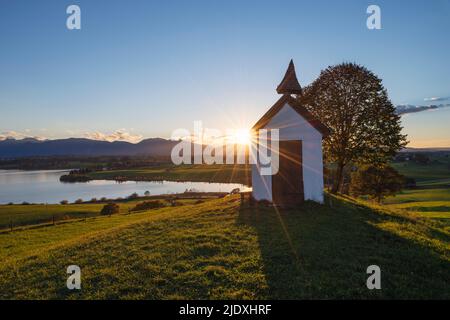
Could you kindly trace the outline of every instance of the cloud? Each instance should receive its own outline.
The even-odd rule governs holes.
[[[141,141],[144,137],[141,135],[135,135],[131,133],[124,129],[119,129],[111,133],[93,132],[89,132],[85,133],[85,137],[89,139],[96,140],[112,142],[115,141],[124,141],[133,143],[137,143]]]
[[[18,140],[27,139],[46,140],[46,138],[38,136],[35,136],[29,135],[30,130],[26,129],[25,132],[9,131],[0,132],[0,141],[1,141],[9,139],[13,139]]]
[[[443,101],[450,100],[450,97],[432,97],[428,98],[424,98],[424,101]]]
[[[396,112],[398,115],[402,115],[411,113],[415,113],[425,111],[433,110],[448,107],[450,107],[450,104],[440,104],[438,105],[397,105],[396,108]]]

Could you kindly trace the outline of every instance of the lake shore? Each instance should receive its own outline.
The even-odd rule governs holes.
[[[214,181],[227,181],[227,179],[212,179],[203,177],[203,179],[194,176],[184,179],[172,176],[165,177],[160,175],[149,175],[144,179],[139,180],[130,175],[125,179],[117,180],[113,174],[109,178],[105,176],[95,176],[82,183],[62,183],[59,178],[69,172],[58,170],[34,171],[21,171],[17,170],[10,172],[0,172],[0,204],[46,204],[95,202],[101,199],[109,199],[118,200],[125,199],[134,194],[141,196],[148,194],[152,195],[181,194],[187,191],[202,192],[229,192],[237,188],[242,190],[249,189],[246,185],[238,183],[222,182],[210,182]]]

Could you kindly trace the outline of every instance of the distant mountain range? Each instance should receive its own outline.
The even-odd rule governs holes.
[[[159,156],[169,156],[174,145],[178,143],[177,141],[155,138],[146,139],[136,144],[120,141],[111,142],[105,141],[92,140],[84,138],[73,138],[53,140],[39,140],[31,138],[18,140],[14,139],[8,139],[0,141],[0,158],[11,158],[41,156],[132,156],[136,155]]]
[[[143,140],[136,144],[128,142],[120,141],[111,142],[94,140],[83,138],[73,138],[53,140],[41,140],[30,138],[21,139],[19,140],[10,138],[5,140],[0,140],[0,158],[14,158],[40,156],[130,156],[143,155],[148,156],[169,157],[172,149],[178,142],[161,138],[152,138]],[[450,151],[450,148],[405,148],[400,152],[423,152]]]

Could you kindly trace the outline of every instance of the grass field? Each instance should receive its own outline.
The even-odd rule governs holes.
[[[402,192],[394,197],[389,198],[384,201],[385,205],[390,208],[402,209],[415,212],[424,217],[439,219],[448,219],[450,224],[450,188],[442,189],[436,188],[438,189],[429,189],[407,190],[402,191]]]
[[[98,171],[88,174],[93,179],[100,179],[113,180],[117,179],[128,180],[141,180],[152,181],[156,180],[179,181],[215,182],[222,183],[239,183],[249,185],[251,177],[248,165],[182,165],[178,166],[170,165],[164,165],[166,166],[151,167],[139,169],[118,170],[106,171]]]
[[[417,182],[417,186],[425,186],[429,185],[438,186],[449,186],[450,180],[450,158],[441,156],[434,156],[429,164],[419,164],[412,161],[397,163],[393,163],[394,168],[395,168],[402,174],[408,177],[414,178]]]
[[[173,208],[156,209],[140,213],[88,218],[84,221],[74,221],[58,225],[0,234],[0,298],[51,299],[187,299],[344,298],[450,298],[450,264],[449,231],[438,221],[417,217],[413,214],[395,213],[340,198],[333,200],[332,207],[309,203],[296,210],[279,212],[272,208],[242,206],[237,195]],[[66,289],[66,267],[72,263],[82,267],[82,291],[74,292]],[[366,267],[372,264],[380,265],[382,272],[382,290],[367,290],[365,283],[367,278]]]
[[[86,218],[100,216],[100,212],[106,202],[100,203],[85,203],[79,204],[53,205],[49,204],[45,205],[40,204],[36,205],[0,205],[0,232],[9,230],[12,223],[13,229],[24,227],[28,227],[40,224],[52,224],[54,219],[57,223],[66,222],[72,219],[84,219]],[[124,200],[120,201],[120,213],[125,214],[139,202],[146,200],[161,200],[164,204],[167,197],[163,196],[151,196],[130,200]],[[197,200],[193,200],[185,199],[180,202],[188,204]]]
[[[84,218],[99,215],[100,211],[103,206],[102,204],[72,204],[68,205],[0,205],[0,229],[9,228],[11,223],[15,227],[33,224],[43,223],[52,221],[53,217],[57,220]],[[121,210],[125,210],[124,206]]]
[[[431,163],[425,165],[416,163],[411,161],[393,164],[396,169],[405,176],[413,178],[417,181],[417,188],[404,190],[394,197],[390,197],[384,201],[386,207],[411,211],[423,217],[443,220],[450,224],[450,159],[448,156],[439,154],[431,157]]]

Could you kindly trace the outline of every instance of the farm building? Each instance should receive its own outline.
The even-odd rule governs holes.
[[[312,200],[323,204],[323,172],[322,139],[329,134],[329,129],[318,120],[291,95],[302,95],[302,89],[297,79],[292,59],[282,81],[277,88],[277,93],[283,96],[271,107],[253,127],[252,130],[257,137],[252,145],[253,162],[252,169],[252,197],[257,200],[267,200],[278,206],[290,206],[298,204],[306,200]],[[264,173],[263,167],[268,165],[262,160],[260,152],[262,148],[269,150],[267,154],[272,157],[279,153],[278,170],[274,169],[273,161],[269,166],[273,169],[271,174]],[[259,138],[258,133],[260,129],[278,129],[278,138],[274,138],[269,134],[266,139]],[[276,149],[276,142],[278,142],[278,153]]]

